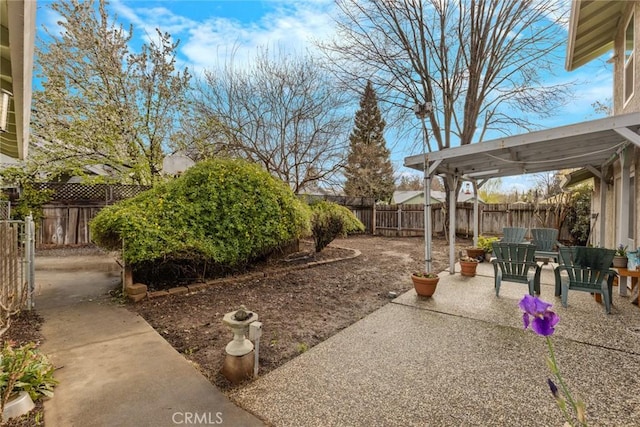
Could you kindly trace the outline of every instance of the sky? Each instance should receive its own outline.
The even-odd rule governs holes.
[[[261,46],[299,52],[315,49],[314,41],[329,39],[333,36],[333,21],[331,16],[334,5],[333,0],[161,0],[111,0],[111,9],[118,17],[118,21],[126,27],[131,23],[134,27],[134,35],[139,43],[148,40],[158,27],[181,41],[178,53],[180,63],[196,73],[213,68],[232,56],[234,61],[249,61]],[[612,66],[606,63],[607,55],[569,73],[564,70],[564,57],[557,65],[555,76],[549,76],[550,82],[577,81],[573,99],[561,110],[548,119],[539,121],[540,128],[550,128],[600,118],[591,105],[595,101],[605,102],[612,97]],[[388,147],[392,150],[391,158],[398,175],[414,172],[402,166],[405,157],[419,153],[414,149],[410,149],[390,133],[386,135]],[[49,0],[38,0],[37,25],[40,30],[43,25],[55,29],[57,17],[46,7]],[[526,177],[503,178],[502,187],[504,191],[525,190],[533,184],[534,178]],[[569,7],[570,0],[558,0]]]

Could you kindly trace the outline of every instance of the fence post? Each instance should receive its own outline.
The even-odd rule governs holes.
[[[26,216],[24,225],[25,229],[25,249],[26,267],[27,305],[27,309],[30,310],[34,307],[33,297],[35,289],[35,264],[34,260],[35,254],[35,228],[32,214]]]
[[[396,236],[400,236],[401,235],[402,225],[402,209],[400,204],[398,205],[397,206],[398,210],[397,211],[397,229]]]
[[[375,202],[372,206],[372,216],[371,214],[372,219],[371,231],[372,235],[375,235],[376,231],[376,209],[376,205]]]

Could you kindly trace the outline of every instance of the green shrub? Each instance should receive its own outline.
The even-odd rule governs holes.
[[[35,348],[35,343],[30,343],[14,349],[12,342],[5,342],[4,346],[0,355],[0,394],[1,402],[0,415],[4,407],[10,396],[21,391],[27,391],[33,400],[37,400],[41,396],[45,396],[49,397],[53,396],[53,388],[58,382],[53,378],[54,368],[45,355]]]
[[[90,225],[93,239],[97,244],[110,250],[120,250],[124,245],[123,258],[128,264],[163,263],[168,261],[194,263],[200,262],[230,267],[240,266],[269,253],[309,232],[309,212],[307,207],[295,197],[289,186],[273,177],[258,166],[241,160],[215,159],[197,164],[177,179],[160,184],[136,197],[103,209],[92,221]]]
[[[592,187],[589,185],[582,185],[574,188],[572,192],[572,196],[568,213],[566,217],[568,228],[575,244],[583,246],[586,245],[589,239],[591,228],[591,201]]]
[[[494,236],[488,237],[490,236],[484,236],[480,235],[479,237],[478,235],[478,242],[477,246],[485,251],[485,253],[489,253],[493,251],[492,243],[493,243],[499,240],[499,238]]]
[[[320,201],[310,205],[312,213],[311,218],[311,222],[312,232],[315,244],[315,251],[320,252],[332,241],[338,237],[344,236],[351,232],[364,231],[365,227],[349,209],[332,202]]]

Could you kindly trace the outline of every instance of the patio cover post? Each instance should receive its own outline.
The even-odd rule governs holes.
[[[432,235],[431,212],[431,176],[428,170],[428,158],[425,153],[423,180],[424,202],[424,219],[425,263],[425,271],[430,274],[432,270]]]
[[[627,147],[620,152],[621,176],[621,189],[619,198],[618,228],[617,243],[614,245],[621,244],[627,246],[629,238],[629,216],[630,172],[629,172],[632,154],[631,152],[632,148],[631,147]],[[626,296],[626,286],[619,286],[619,292],[620,296]]]
[[[414,113],[421,121],[423,133],[423,151],[422,166],[423,170],[424,214],[425,268],[426,273],[431,273],[432,264],[431,243],[432,234],[431,231],[430,195],[431,177],[432,174],[429,169],[429,164],[427,152],[427,148],[431,151],[428,139],[428,131],[425,120],[428,114],[433,113],[433,106],[432,102],[427,102],[423,103],[417,103],[414,107]]]
[[[604,247],[605,243],[606,235],[606,208],[607,186],[607,182],[605,178],[607,172],[606,168],[603,168],[599,178],[600,182],[600,208],[599,212],[598,217],[595,218],[595,221],[600,221],[599,226],[599,242],[591,242],[596,246],[600,246]]]
[[[479,230],[479,213],[478,190],[478,185],[476,179],[472,181],[473,184],[474,198],[474,209],[473,213],[474,229],[473,246],[476,247],[478,246]]]
[[[457,196],[456,192],[458,180],[458,177],[454,175],[449,175],[448,178],[450,191],[449,192],[449,239],[450,247],[449,245],[450,274],[455,274],[455,236],[456,224],[455,220],[456,216],[456,210]]]

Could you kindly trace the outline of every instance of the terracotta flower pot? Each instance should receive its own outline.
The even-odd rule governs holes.
[[[476,270],[478,263],[479,262],[467,261],[460,261],[461,271],[461,275],[470,277],[474,277],[476,274]]]
[[[480,248],[472,247],[473,248],[468,248],[466,249],[467,255],[471,258],[477,259],[482,258],[483,260],[485,256],[485,252],[484,249]]]
[[[418,295],[427,297],[431,297],[434,293],[436,289],[439,279],[439,277],[432,278],[424,277],[417,276],[412,274],[411,276],[415,291]]]

